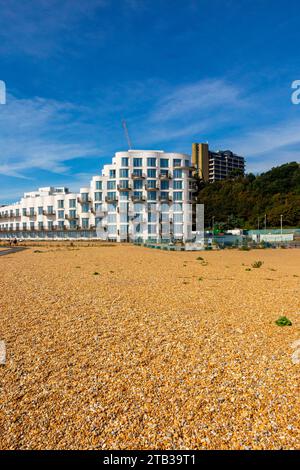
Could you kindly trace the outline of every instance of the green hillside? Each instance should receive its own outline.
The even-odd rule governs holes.
[[[260,227],[264,229],[264,218],[267,213],[267,227],[280,227],[280,216],[283,215],[283,227],[300,227],[300,164],[292,162],[273,168],[269,171],[258,176],[251,174],[244,176],[234,175],[230,178],[219,182],[211,183],[198,182],[198,191],[197,202],[205,204],[205,227],[211,227],[213,217],[216,224],[225,229],[237,227],[246,228],[258,228],[258,217],[260,221]]]

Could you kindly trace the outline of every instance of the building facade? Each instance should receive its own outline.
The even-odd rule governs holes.
[[[207,143],[192,143],[192,164],[196,167],[196,171],[199,177],[205,181],[210,182],[219,181],[229,177],[233,172],[237,170],[244,174],[245,170],[245,159],[242,157],[235,154],[229,150],[223,151],[220,150],[216,152],[210,151]]]
[[[36,239],[53,238],[57,239],[90,238],[117,241],[142,240],[178,240],[187,241],[191,239],[192,223],[192,204],[194,199],[195,185],[191,163],[188,155],[177,153],[167,153],[160,151],[131,150],[126,152],[117,152],[109,165],[105,165],[100,176],[94,176],[87,187],[80,188],[79,193],[73,193],[63,187],[56,188],[52,187],[41,188],[37,191],[26,193],[19,203],[0,207],[0,238],[12,237]]]

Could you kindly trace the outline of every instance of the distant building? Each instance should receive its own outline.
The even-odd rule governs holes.
[[[192,143],[192,163],[196,168],[196,172],[200,178],[206,181],[213,182],[225,179],[225,178],[229,177],[234,170],[240,170],[244,175],[245,167],[245,161],[243,157],[239,156],[228,150],[222,151],[220,150],[216,152],[210,151],[207,143]]]

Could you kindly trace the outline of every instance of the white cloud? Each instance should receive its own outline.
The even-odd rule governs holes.
[[[0,120],[0,174],[28,179],[28,171],[36,169],[45,170],[56,173],[66,173],[68,169],[67,162],[72,159],[98,155],[102,154],[98,147],[89,141],[89,125],[80,121],[77,116],[82,110],[70,103],[39,98],[27,99],[18,99],[9,95],[6,105],[1,107]]]

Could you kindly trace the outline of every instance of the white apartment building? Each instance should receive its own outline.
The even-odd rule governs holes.
[[[73,193],[64,187],[48,187],[24,194],[20,202],[0,207],[0,238],[12,237],[34,239],[52,238],[56,239],[93,238],[116,241],[138,240],[142,241],[179,240],[186,241],[191,239],[192,225],[192,206],[195,182],[189,156],[181,153],[166,153],[162,151],[130,150],[126,152],[117,152],[109,165],[104,165],[101,175],[93,177],[89,186],[81,188],[79,193]]]

